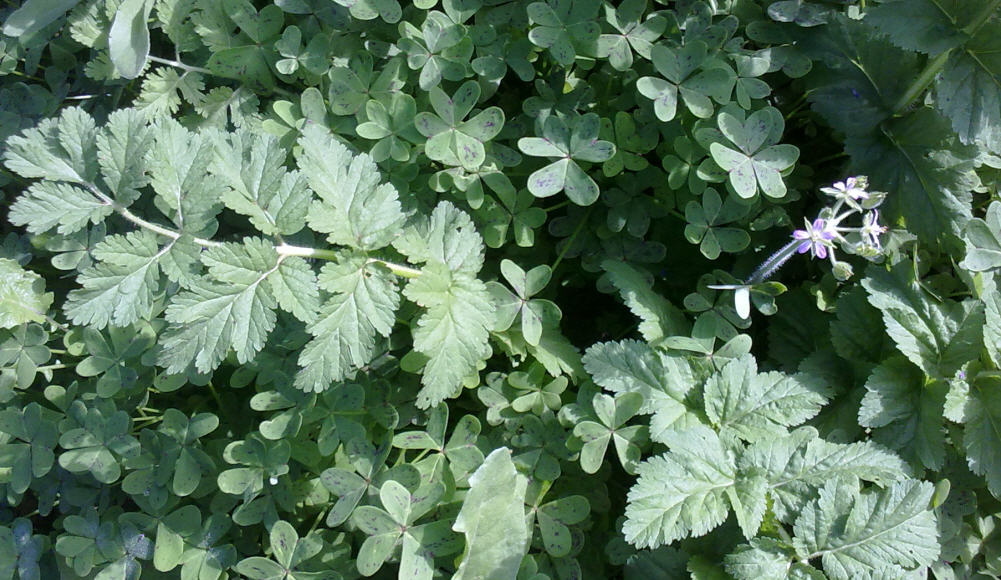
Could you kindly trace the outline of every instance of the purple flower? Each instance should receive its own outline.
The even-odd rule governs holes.
[[[881,245],[879,236],[887,231],[886,226],[881,226],[878,222],[878,210],[873,210],[864,216],[863,221],[863,225],[860,229],[859,232],[864,242],[871,245],[877,249],[881,250]]]
[[[827,257],[828,253],[828,247],[833,247],[832,241],[835,237],[835,232],[828,229],[825,220],[818,218],[811,223],[807,221],[805,229],[799,230],[795,230],[792,235],[794,239],[802,241],[797,248],[797,252],[801,254],[810,251],[813,257],[823,259]]]
[[[850,177],[845,180],[834,183],[832,187],[827,187],[821,188],[821,191],[840,199],[855,201],[862,199],[868,199],[869,194],[865,189],[868,185],[866,177]]]

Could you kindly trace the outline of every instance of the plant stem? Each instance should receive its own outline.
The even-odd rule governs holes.
[[[153,62],[181,69],[186,72],[193,72],[215,76],[219,76],[208,69],[200,67],[188,65],[183,63],[178,60],[171,60],[165,59],[151,55],[149,55],[148,59]]]
[[[566,244],[552,265],[550,270],[555,271],[572,245],[588,219],[594,206],[591,206],[582,218],[571,235]]]
[[[106,205],[110,206],[120,215],[127,220],[141,227],[163,236],[176,240],[182,237],[182,233],[148,221],[136,215],[109,196],[105,194],[93,184],[86,184],[87,189]],[[338,253],[334,250],[303,247],[282,243],[274,248],[281,258],[292,256],[296,256],[326,260],[334,260],[338,259]],[[366,263],[373,264],[380,264],[386,267],[395,275],[406,278],[415,278],[421,276],[421,271],[408,266],[370,257]],[[204,247],[222,247],[222,242],[201,238],[193,238],[194,242]],[[49,320],[64,330],[69,329],[55,321]]]
[[[72,365],[66,364],[50,364],[52,365],[47,365],[36,367],[36,371],[40,371],[57,370],[67,368]]]
[[[915,100],[924,93],[944,67],[949,57],[954,49],[949,49],[941,53],[928,62],[925,68],[906,90],[893,106],[892,111],[893,115],[897,115],[909,106]],[[1001,5],[1001,0],[990,0],[962,31],[972,38],[983,25],[987,23]]]
[[[942,69],[951,53],[951,49],[943,52],[938,55],[927,64],[925,68],[892,107],[892,114],[896,115],[908,107],[915,100],[924,93],[931,84]]]

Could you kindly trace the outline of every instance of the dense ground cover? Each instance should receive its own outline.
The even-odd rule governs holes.
[[[0,248],[0,580],[66,578],[485,578],[531,580],[585,578],[998,578],[1001,563],[1001,307],[996,280],[1001,264],[1001,21],[998,0],[416,0],[25,0],[0,7],[0,185],[5,237]]]

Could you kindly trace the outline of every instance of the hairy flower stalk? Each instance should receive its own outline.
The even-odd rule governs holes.
[[[835,252],[837,244],[869,259],[875,259],[882,255],[883,248],[879,237],[888,229],[879,224],[877,207],[885,197],[883,193],[867,191],[868,181],[865,176],[856,176],[820,190],[836,199],[834,204],[821,210],[819,216],[812,221],[806,220],[804,228],[792,231],[792,240],[775,252],[759,265],[743,284],[709,285],[708,289],[735,290],[735,309],[741,318],[748,318],[750,313],[750,292],[754,285],[763,283],[788,261],[792,256],[809,252],[812,258],[829,259],[839,280],[844,281],[852,276],[852,269],[849,263],[837,260]],[[855,214],[863,215],[862,226],[843,226],[842,222]],[[845,236],[858,237],[859,241],[854,243]]]

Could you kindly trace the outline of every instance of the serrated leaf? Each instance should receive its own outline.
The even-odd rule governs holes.
[[[155,125],[153,143],[147,155],[147,162],[151,184],[166,212],[180,232],[198,236],[213,233],[216,227],[214,217],[220,209],[220,196],[224,187],[220,181],[206,172],[213,157],[212,143],[201,134],[190,132],[173,119],[164,118]]]
[[[893,484],[884,490],[859,493],[857,483],[831,482],[820,490],[820,498],[806,507],[794,526],[794,544],[799,557],[821,557],[825,573],[834,580],[845,580],[866,576],[885,566],[894,565],[910,570],[930,565],[939,554],[935,515],[929,506],[934,487],[929,483],[912,480],[904,480]]]
[[[877,429],[874,435],[875,440],[897,450],[902,456],[933,470],[941,470],[945,459],[945,435],[942,417],[946,386],[941,382],[926,384],[924,372],[898,356],[886,360],[875,369],[865,384],[866,393],[861,402],[858,416],[860,425]]]
[[[36,126],[8,139],[4,153],[5,165],[12,171],[26,178],[40,178],[56,181],[67,181],[80,184],[92,183],[98,168],[96,138],[98,132],[93,118],[79,107],[64,109],[58,119],[45,119]]]
[[[306,180],[298,172],[285,170],[286,151],[281,147],[277,139],[271,136],[240,131],[226,135],[217,133],[214,139],[215,155],[210,169],[222,178],[228,187],[222,192],[222,200],[228,208],[248,217],[255,227],[266,234],[294,234],[303,228],[312,196],[306,185]]]
[[[653,290],[649,281],[637,268],[622,260],[606,260],[601,263],[602,269],[609,274],[609,280],[618,290],[623,301],[633,314],[640,318],[639,331],[647,343],[656,344],[668,336],[687,335],[690,329],[688,321],[682,312],[665,298]]]
[[[384,267],[369,263],[363,254],[344,254],[338,261],[324,266],[319,279],[320,286],[334,295],[322,305],[317,317],[306,329],[314,338],[305,346],[299,358],[299,364],[304,368],[296,375],[295,386],[306,391],[323,391],[334,381],[340,381],[358,368],[370,362],[374,353],[377,336],[388,337],[395,322],[395,313],[399,305],[399,295],[393,274]]]
[[[860,135],[846,139],[846,150],[852,158],[854,172],[872,176],[871,187],[893,192],[882,208],[890,220],[903,215],[908,230],[929,243],[946,235],[961,236],[964,227],[973,216],[971,207],[972,191],[979,184],[974,168],[975,149],[961,145],[944,119],[931,108],[921,108],[912,114],[886,121],[880,133]]]
[[[889,272],[882,268],[872,267],[862,284],[869,293],[869,302],[882,312],[887,331],[901,352],[928,375],[949,378],[966,362],[977,357],[983,344],[984,306],[970,300],[960,303],[950,300],[934,303],[913,279],[913,271],[907,263],[899,263]]]
[[[134,109],[120,109],[109,115],[107,122],[97,134],[96,142],[99,155],[98,160],[104,182],[119,203],[127,206],[140,197],[139,190],[149,182],[145,174],[146,166],[146,155],[152,143],[153,135],[144,117]]]
[[[1001,59],[998,54],[1001,49],[1001,26],[996,22],[988,22],[973,38],[963,44],[962,49],[953,52],[937,79],[936,88],[936,104],[950,122],[963,144],[983,143],[993,152],[1001,151]]]
[[[68,235],[87,227],[88,223],[98,224],[114,212],[111,204],[78,187],[69,184],[45,181],[31,185],[12,205],[8,214],[9,221],[14,225],[25,226],[29,232],[37,234],[56,228],[59,234]]]
[[[417,405],[422,408],[432,407],[455,394],[461,386],[463,379],[476,372],[478,365],[490,355],[491,350],[488,344],[489,331],[494,325],[494,305],[485,284],[463,271],[452,272],[446,265],[439,262],[429,262],[422,270],[421,276],[411,281],[404,290],[405,297],[427,309],[413,329],[414,349],[429,358],[423,370],[422,383],[423,387],[418,394]]]
[[[795,426],[814,416],[827,401],[828,394],[819,390],[810,382],[800,380],[795,376],[777,372],[758,373],[754,358],[750,355],[744,355],[732,361],[707,381],[704,395],[707,417],[724,433],[731,434],[751,442],[771,436],[783,435],[788,427]]]
[[[144,76],[140,94],[134,104],[136,110],[141,111],[148,119],[167,118],[176,113],[181,103],[181,98],[194,105],[201,105],[203,98],[204,82],[200,73],[188,71],[180,73],[174,68],[161,67]]]
[[[725,489],[734,484],[736,469],[734,457],[723,445],[715,432],[704,426],[695,426],[680,434],[673,434],[667,438],[670,452],[649,459],[638,465],[638,481],[629,491],[623,532],[627,541],[641,548],[655,548],[690,536],[695,537],[703,535],[723,522],[729,512]]]
[[[207,373],[215,369],[230,350],[235,350],[239,362],[245,363],[250,361],[263,346],[276,321],[276,301],[266,280],[278,268],[277,255],[268,243],[248,237],[243,244],[230,243],[207,249],[201,258],[209,267],[211,277],[197,280],[190,287],[174,297],[166,310],[166,318],[171,324],[161,336],[160,342],[163,347],[158,359],[159,364],[165,366],[169,375],[184,372],[192,364],[199,372]]]
[[[528,479],[519,473],[511,459],[511,451],[506,448],[498,448],[491,452],[480,467],[468,478],[470,487],[452,529],[466,535],[466,551],[455,574],[455,579],[502,578],[512,578],[516,575],[527,550],[530,537],[523,512]]]
[[[106,237],[94,247],[95,264],[83,271],[78,278],[81,288],[71,290],[64,306],[67,316],[76,324],[92,326],[100,330],[109,325],[123,327],[141,319],[149,319],[152,314],[152,306],[160,287],[159,259],[170,250],[172,241],[162,248],[158,245],[156,235],[146,230],[140,230],[124,235],[115,235]]]
[[[816,490],[829,481],[842,477],[855,477],[882,485],[902,479],[911,473],[907,464],[893,453],[870,441],[845,444],[833,443],[820,439],[816,430],[811,427],[802,427],[783,437],[762,440],[751,445],[740,455],[739,466],[744,473],[760,469],[768,479],[773,508],[780,521],[791,522],[806,503],[816,497]]]
[[[1001,380],[995,372],[973,381],[968,392],[957,403],[959,417],[949,417],[953,419],[961,419],[964,424],[963,445],[966,451],[967,461],[971,471],[986,478],[989,491],[996,497],[1001,497],[1001,400],[996,396],[997,390],[1001,385]]]
[[[482,239],[469,215],[447,202],[441,202],[434,209],[429,218],[417,217],[393,243],[394,247],[415,263],[423,263],[434,261],[446,264],[450,269],[475,275],[482,268],[484,257],[484,247]]]
[[[312,268],[303,258],[293,256],[284,258],[280,263],[277,271],[269,277],[268,281],[278,303],[281,308],[307,324],[316,319],[316,313],[320,305],[319,291],[316,275]]]
[[[919,51],[933,56],[963,44],[967,37],[962,30],[970,16],[975,13],[980,4],[975,0],[947,0],[943,1],[925,0],[896,0],[878,5],[866,13],[865,21],[887,36],[891,42],[902,48]]]
[[[310,186],[320,198],[310,208],[308,222],[315,231],[327,233],[329,242],[363,250],[372,250],[385,247],[398,235],[404,219],[396,190],[390,183],[379,184],[381,178],[377,166],[367,154],[352,155],[345,146],[337,141],[326,131],[314,125],[307,125],[299,142],[301,150],[297,155],[297,161]]]
[[[12,328],[28,322],[44,322],[47,312],[53,301],[53,294],[44,292],[44,280],[36,273],[24,270],[16,261],[0,257],[0,328]]]
[[[661,351],[652,349],[641,341],[625,340],[616,342],[598,343],[589,348],[583,358],[584,366],[596,384],[614,393],[636,392],[643,396],[643,403],[639,412],[657,414],[662,424],[672,424],[679,420],[682,427],[685,423],[684,417],[691,412],[685,405],[686,396],[696,383],[689,364],[683,357],[669,355]]]

